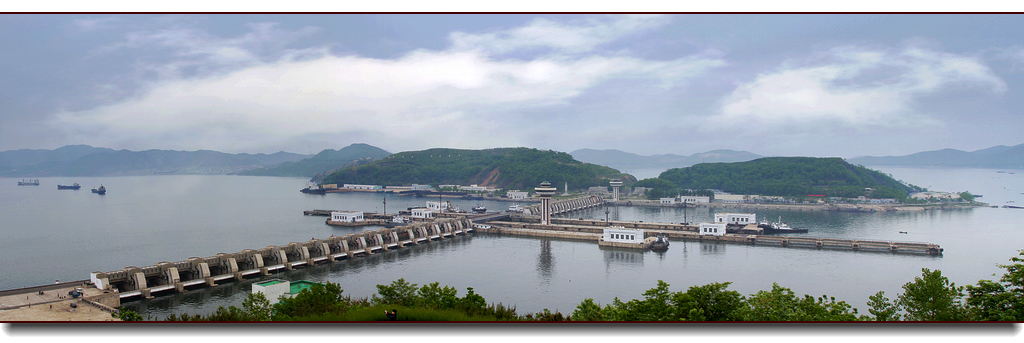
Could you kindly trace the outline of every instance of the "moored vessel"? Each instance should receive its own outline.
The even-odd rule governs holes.
[[[57,185],[57,189],[62,190],[77,190],[81,188],[81,187],[78,183],[74,183],[74,184],[69,186],[67,185]]]
[[[659,233],[656,239],[651,246],[651,250],[656,251],[663,251],[667,250],[670,244],[667,235],[663,233]]]
[[[101,186],[97,188],[94,188],[91,190],[93,194],[94,193],[98,194],[103,195],[106,193],[106,189],[102,184]]]

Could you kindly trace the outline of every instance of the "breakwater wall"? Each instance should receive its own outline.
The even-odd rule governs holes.
[[[138,297],[150,298],[162,292],[183,292],[190,288],[214,286],[219,282],[228,282],[249,277],[258,277],[281,271],[351,258],[457,236],[474,231],[471,221],[465,218],[445,218],[430,222],[413,223],[407,226],[365,232],[292,243],[280,246],[273,245],[260,249],[248,249],[234,253],[222,253],[207,257],[193,257],[179,262],[162,262],[146,267],[129,266],[120,270],[105,272],[94,272],[90,274],[90,282],[99,289],[118,293],[119,299]]]

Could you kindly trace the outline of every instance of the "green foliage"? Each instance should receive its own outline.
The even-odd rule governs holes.
[[[808,194],[817,194],[840,197],[856,197],[868,194],[866,188],[875,189],[875,197],[905,198],[907,193],[915,187],[906,185],[880,172],[852,165],[839,158],[781,157],[769,157],[746,162],[730,163],[714,163],[698,164],[690,167],[670,169],[662,173],[659,178],[670,182],[680,189],[717,189],[738,194],[755,194],[771,196],[804,196]]]
[[[963,201],[972,202],[975,200],[975,196],[969,192],[965,191],[961,193],[960,192],[960,197]]]
[[[274,310],[273,306],[262,292],[254,292],[249,294],[243,302],[243,309],[246,313],[249,320],[254,321],[271,321]]]
[[[999,266],[1007,271],[998,282],[987,280],[980,280],[976,286],[967,286],[968,297],[967,302],[977,316],[977,320],[992,321],[1013,321],[1017,322],[1024,321],[1024,257],[1024,250],[1019,250],[1020,254],[1010,259],[1013,264]]]
[[[921,277],[916,277],[914,281],[903,285],[904,292],[898,298],[898,304],[906,312],[905,319],[911,321],[959,321],[970,320],[969,311],[963,301],[963,295],[964,287],[957,287],[945,277],[941,275],[941,270],[932,271],[924,267]]]
[[[596,304],[592,298],[587,298],[577,306],[575,310],[571,313],[570,317],[572,321],[600,321],[604,319],[600,305]]]
[[[417,294],[417,284],[410,283],[404,280],[404,278],[400,278],[389,285],[377,285],[377,294],[372,296],[373,303],[377,305],[388,304],[406,306],[417,306],[420,300]]]
[[[119,319],[123,321],[141,321],[145,319],[139,314],[130,309],[125,309],[123,308],[111,313],[111,317]]]
[[[579,162],[566,153],[525,148],[499,148],[482,150],[440,149],[397,153],[380,160],[343,169],[326,177],[323,183],[346,184],[344,183],[390,185],[427,184],[458,184],[462,185],[477,184],[509,189],[532,189],[544,181],[560,184],[567,182],[577,189],[608,184],[609,179],[620,178],[628,187],[635,179],[612,168]]]
[[[878,321],[896,321],[900,320],[900,317],[898,304],[894,303],[888,298],[884,296],[884,291],[880,291],[877,293],[869,297],[869,301],[867,303],[870,307],[869,312],[874,316],[873,320]]]
[[[677,309],[676,316],[681,319],[692,321],[728,321],[739,320],[737,310],[743,307],[743,297],[739,292],[726,290],[731,283],[727,282],[724,283],[713,283],[701,286],[692,286],[684,293],[678,293],[673,296],[673,302]]]
[[[273,320],[293,320],[292,318],[300,317],[317,314],[330,313],[341,313],[345,311],[349,302],[347,298],[342,296],[343,291],[337,283],[329,283],[323,284],[314,284],[308,289],[303,290],[293,297],[281,299],[278,303],[273,306],[274,313]]]
[[[858,321],[857,311],[844,301],[836,302],[834,297],[823,296],[816,299],[808,295],[798,298],[791,289],[779,286],[776,282],[773,286],[771,291],[760,291],[747,299],[747,307],[740,310],[742,320],[747,321]]]

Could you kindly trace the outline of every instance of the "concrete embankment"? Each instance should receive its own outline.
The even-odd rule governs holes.
[[[66,321],[82,322],[89,321],[121,321],[111,316],[112,311],[119,306],[119,299],[115,293],[106,293],[102,290],[89,287],[86,280],[79,280],[70,282],[0,291],[0,322],[21,322]],[[71,297],[68,293],[80,287],[84,295],[78,298]]]

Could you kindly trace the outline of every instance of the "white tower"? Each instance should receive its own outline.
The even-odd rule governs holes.
[[[618,179],[617,178],[610,181],[610,185],[613,189],[613,200],[617,202],[619,199],[619,187],[623,186],[622,185],[622,182]]]
[[[562,195],[564,196],[568,196],[569,195],[568,190],[568,186],[567,182],[565,182],[565,186],[564,191]]]
[[[550,201],[551,197],[557,190],[556,188],[552,187],[550,183],[545,181],[540,184],[540,186],[535,188],[535,192],[541,199],[541,225],[550,225]]]

